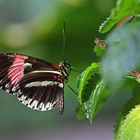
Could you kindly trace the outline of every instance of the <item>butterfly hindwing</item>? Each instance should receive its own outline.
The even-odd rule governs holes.
[[[59,67],[45,61],[35,58],[22,55],[13,53],[3,53],[5,54],[0,54],[0,64],[1,62],[0,69],[0,87],[5,91],[13,94],[17,96],[20,101],[28,107],[39,110],[43,111],[52,109],[55,105],[58,110],[60,114],[62,113],[64,108],[63,105],[63,93],[64,95],[63,86],[63,82],[64,83],[63,79],[60,78],[61,74],[60,69]]]
[[[15,90],[15,91],[17,94],[19,100],[28,107],[38,110],[44,111],[52,109],[52,107],[58,104],[60,96],[63,103],[63,83],[59,81],[55,81],[54,76],[54,75],[58,77],[59,76],[59,72],[56,72],[55,75],[53,70],[52,74],[49,70],[49,72],[45,71],[35,71],[25,75],[17,84]],[[61,107],[61,110],[58,106],[57,108],[60,113],[63,112],[63,107],[59,106]],[[47,78],[47,82],[46,80]]]

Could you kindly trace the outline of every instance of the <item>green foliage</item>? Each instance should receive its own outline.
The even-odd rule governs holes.
[[[105,48],[101,48],[99,45],[95,45],[94,49],[94,53],[95,52],[97,56],[101,57],[103,55]]]
[[[140,72],[138,71],[140,66],[140,54],[139,56],[140,48],[140,31],[139,33],[140,26],[140,22],[135,17],[135,21],[133,17],[140,16],[140,0],[118,0],[116,6],[112,11],[110,16],[100,27],[100,32],[104,33],[108,31],[112,31],[107,37],[105,41],[106,42],[105,47],[101,47],[98,43],[102,43],[100,39],[96,38],[95,44],[98,44],[94,47],[94,51],[97,57],[102,57],[101,62],[96,63],[94,62],[88,67],[86,69],[79,77],[78,82],[78,100],[79,104],[77,108],[77,117],[80,119],[88,119],[92,123],[96,114],[100,111],[101,108],[107,100],[112,94],[114,90],[121,88],[126,89],[130,94],[131,92],[133,97],[124,105],[124,107],[120,113],[118,120],[116,121],[114,135],[114,140],[139,140],[140,138],[140,93],[139,95],[140,89]],[[114,30],[111,30],[116,23],[118,28]],[[132,22],[126,23],[131,19]],[[130,84],[125,84],[128,82]]]
[[[77,108],[77,118],[82,119],[89,119],[90,123],[92,123],[93,119],[93,118],[96,114],[101,108],[106,100],[110,95],[110,94],[105,87],[105,83],[103,79],[100,77],[99,70],[99,65],[98,63],[94,63],[86,69],[79,77],[78,82],[79,80],[78,89],[78,94],[79,106]]]
[[[128,140],[126,139],[133,140],[139,140],[140,136],[139,134],[140,130],[140,105],[135,106],[132,110],[131,110],[124,120],[122,120],[120,126],[117,137],[116,136],[116,140]]]
[[[98,63],[95,63],[91,64],[91,66],[87,67],[85,71],[79,76],[78,81],[78,100],[80,104],[82,103],[84,99],[83,100],[83,95],[85,95],[85,87],[87,87],[87,83],[90,83],[88,81],[92,76],[97,74],[99,70],[99,64]],[[91,93],[86,93],[87,96],[91,95],[89,94]],[[87,88],[86,92],[88,90]]]
[[[139,0],[118,0],[116,6],[111,12],[110,16],[103,22],[99,29],[99,32],[104,33],[108,32],[107,31],[111,30],[113,26],[117,24],[118,22],[124,18],[128,17],[128,21],[129,20],[129,16],[139,16],[140,14],[140,4]]]
[[[80,104],[79,105],[77,109],[77,117],[80,119],[85,119],[85,118],[89,120],[91,124],[92,122],[94,117],[104,104],[104,103],[109,96],[110,96],[109,92],[105,89],[105,85],[104,80],[101,80],[97,82],[96,87],[93,88],[88,99],[88,100],[85,101]],[[88,91],[91,88],[89,88],[91,84],[92,83],[88,83],[87,86]],[[96,80],[93,78],[95,77],[91,78],[90,82]]]
[[[139,84],[140,82],[140,78],[138,78],[130,75],[126,77],[129,79],[134,80],[136,80]]]
[[[119,140],[123,138],[121,137],[123,137],[121,133],[122,129],[123,126],[125,121],[126,121],[127,116],[131,113],[133,113],[129,111],[133,109],[140,103],[139,93],[140,87],[136,88],[133,92],[133,97],[129,99],[129,100],[125,105],[121,112],[120,112],[118,120],[117,119],[115,129],[114,133],[115,131],[114,136],[114,140]],[[140,123],[140,119],[136,121],[138,121],[138,123]],[[128,128],[131,129],[131,128],[132,127]],[[131,124],[134,125],[136,124]],[[129,131],[131,130],[126,130]],[[136,127],[135,125],[134,127]],[[127,135],[129,135],[128,133]]]
[[[140,23],[136,23],[138,24],[129,24],[113,32],[108,36],[107,41],[108,50],[103,59],[101,69],[103,75],[105,79],[112,88],[118,86],[124,77],[124,76],[128,74],[129,70],[131,70],[135,68],[139,63],[140,57],[139,53],[140,51],[140,33],[139,31],[140,27]],[[111,76],[108,76],[109,75]]]

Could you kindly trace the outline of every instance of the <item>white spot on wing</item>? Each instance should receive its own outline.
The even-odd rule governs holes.
[[[39,105],[39,103],[38,100],[34,100],[31,98],[27,98],[27,96],[23,95],[22,96],[18,98],[23,104],[32,109],[37,110],[44,111],[51,110],[56,103],[58,101],[52,102],[54,103],[50,102],[47,102],[46,106],[42,101]]]
[[[63,83],[59,83],[58,86],[61,88],[63,88]]]
[[[20,98],[20,100],[24,102],[26,97],[27,96],[22,95]]]
[[[37,108],[38,102],[39,101],[35,100],[30,104],[30,103],[32,100],[33,99],[29,99],[25,100],[26,96],[21,96],[21,98],[19,98],[20,102],[21,100],[23,104],[26,105],[27,105],[27,107],[31,108],[31,109],[43,111],[51,110],[55,104],[56,102],[53,103],[49,102],[45,105],[44,104],[42,101],[38,107]]]
[[[32,64],[30,63],[26,63],[22,66],[25,68],[28,67],[32,67]]]
[[[38,101],[36,100],[34,100],[31,105],[32,108],[37,109],[37,107]]]
[[[43,105],[43,102],[41,102],[39,106],[40,111]]]
[[[44,105],[43,103],[41,110],[42,111],[46,111],[47,110]]]
[[[9,92],[11,90],[7,89],[6,88],[5,92]]]
[[[48,102],[45,107],[45,108],[49,109],[50,108],[50,104],[52,103]]]

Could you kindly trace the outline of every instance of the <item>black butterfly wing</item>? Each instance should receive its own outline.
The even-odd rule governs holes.
[[[13,89],[17,94],[18,99],[25,105],[28,107],[38,110],[44,111],[52,109],[55,105],[58,110],[60,114],[62,114],[64,107],[63,98],[64,92],[63,87],[64,85],[62,81],[58,81],[61,80],[58,78],[57,80],[53,78],[55,77],[59,77],[60,73],[55,71],[34,71],[30,73],[25,75],[16,85],[14,89]]]
[[[40,59],[31,57],[18,54],[12,53],[2,53],[4,54],[0,54],[0,87],[4,90],[8,92],[13,93],[12,89],[17,82],[18,81],[25,75],[33,71],[38,70],[45,70],[56,71],[60,71],[60,68],[45,61],[41,60]]]
[[[24,104],[31,108],[44,111],[46,110],[50,110],[55,105],[61,114],[63,111],[63,92],[64,94],[63,87],[63,81],[60,77],[61,73],[60,72],[60,68],[45,61],[35,58],[18,54],[10,53],[3,53],[5,54],[0,54],[0,64],[1,62],[0,69],[0,87],[5,91],[13,94],[17,96],[19,100],[21,100],[23,104]]]

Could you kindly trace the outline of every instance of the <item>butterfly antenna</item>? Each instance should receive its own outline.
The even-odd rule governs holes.
[[[67,83],[66,84],[73,93],[77,96],[77,94],[75,90]]]
[[[63,24],[62,35],[63,33],[63,42],[62,55],[62,61],[64,58],[64,50],[66,46],[66,38],[65,25],[65,21]]]

